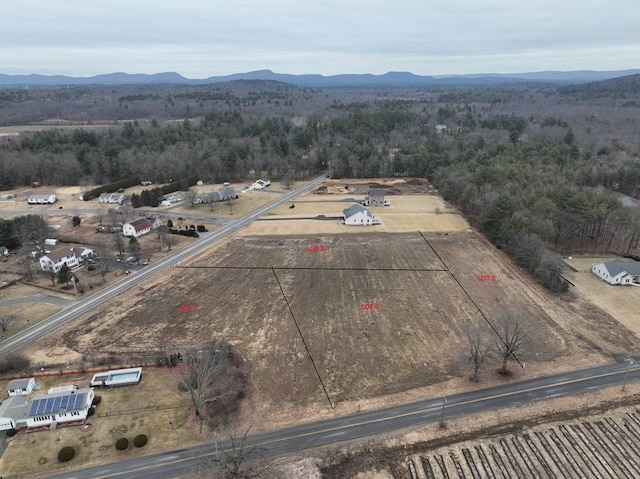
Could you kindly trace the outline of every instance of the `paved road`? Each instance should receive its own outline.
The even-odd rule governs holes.
[[[200,239],[177,251],[173,254],[160,260],[129,276],[125,276],[110,286],[50,317],[28,328],[0,343],[0,358],[21,349],[41,337],[52,332],[67,323],[85,314],[109,300],[114,298],[184,260],[216,242],[226,237],[280,205],[289,201],[321,184],[327,179],[329,175],[325,174],[311,181],[302,187],[292,191],[259,208],[253,212],[215,231],[201,234]]]
[[[10,306],[15,304],[26,303],[41,302],[54,304],[63,308],[67,308],[71,306],[76,303],[76,301],[62,298],[54,296],[47,295],[43,293],[38,293],[25,297],[18,298],[2,301],[0,301],[0,307]]]
[[[445,397],[441,397],[399,406],[297,426],[259,434],[250,437],[248,442],[259,449],[262,457],[270,457],[297,452],[312,448],[406,428],[439,422],[444,414],[445,420],[476,413],[484,412],[550,398],[581,393],[586,391],[640,379],[640,358],[631,366],[625,362],[504,385]],[[155,454],[103,466],[98,466],[67,473],[50,475],[48,479],[148,479],[167,479],[179,477],[194,470],[197,465],[216,456],[218,450],[213,443],[195,447]]]

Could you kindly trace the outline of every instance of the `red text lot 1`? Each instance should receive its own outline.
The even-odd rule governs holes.
[[[381,308],[379,303],[362,303],[360,306],[360,310],[363,311],[380,311]]]
[[[194,311],[194,312],[198,310],[198,305],[196,304],[184,304],[179,306],[179,311],[182,312],[189,312]]]
[[[311,245],[306,247],[306,251],[309,252],[324,252],[325,250],[325,246],[323,245]]]
[[[496,275],[478,275],[477,277],[477,281],[480,282],[495,282],[497,279]]]

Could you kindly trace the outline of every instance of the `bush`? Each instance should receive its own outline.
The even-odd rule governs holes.
[[[99,395],[94,397],[92,402],[92,406],[96,406],[100,404],[101,400],[101,395],[100,397]]]
[[[197,225],[197,228],[196,228],[198,232],[207,232],[207,228],[205,226],[201,225]]]
[[[135,436],[133,440],[133,443],[135,447],[142,447],[146,445],[148,440],[146,435],[144,434],[140,434],[136,436]]]
[[[58,454],[58,461],[61,462],[67,462],[71,460],[75,455],[75,449],[71,446],[66,446],[62,448],[61,448]]]
[[[118,439],[115,444],[115,448],[120,451],[125,450],[127,449],[129,445],[129,441],[128,439],[123,437]]]
[[[17,434],[17,431],[14,429],[10,429],[6,431],[6,436],[8,437],[12,437]]]

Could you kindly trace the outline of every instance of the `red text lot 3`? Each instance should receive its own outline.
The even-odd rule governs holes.
[[[477,277],[477,281],[482,282],[486,282],[490,281],[495,282],[497,278],[496,275],[478,275]]]
[[[309,252],[323,252],[325,251],[325,247],[322,245],[311,245],[306,247],[306,251]]]

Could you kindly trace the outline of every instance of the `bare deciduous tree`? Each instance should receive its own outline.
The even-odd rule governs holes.
[[[233,349],[229,344],[218,339],[213,339],[201,349],[193,349],[182,355],[182,365],[171,370],[178,381],[181,388],[189,393],[195,410],[196,418],[202,420],[205,407],[226,400],[236,400],[244,390],[245,382],[243,373],[238,367]]]
[[[11,323],[13,323],[17,318],[15,315],[11,314],[3,314],[1,315],[0,316],[0,328],[2,332],[6,332],[8,329]]]
[[[496,352],[501,361],[500,374],[506,374],[509,360],[518,360],[518,356],[523,353],[529,340],[530,333],[520,317],[507,313],[500,317],[495,324],[495,329],[498,335],[495,339],[494,343]]]
[[[193,208],[194,207],[196,203],[198,198],[198,194],[196,190],[192,188],[189,188],[184,195],[186,200],[191,204],[189,205]]]
[[[101,237],[95,241],[95,265],[96,269],[101,275],[104,283],[106,274],[109,270],[111,256],[107,241]]]
[[[466,333],[466,337],[468,349],[468,353],[467,360],[471,363],[473,370],[472,380],[477,383],[479,379],[479,372],[483,369],[492,346],[490,336],[486,327],[475,325],[470,328]]]
[[[227,439],[222,441],[215,439],[217,453],[212,459],[199,468],[199,474],[204,477],[212,477],[222,479],[247,479],[256,478],[267,479],[279,476],[271,470],[274,464],[264,459],[261,449],[250,442],[249,434],[250,428],[239,434],[235,429],[231,431]]]
[[[203,421],[206,406],[213,408],[216,404],[233,406],[235,402],[243,393],[245,384],[244,375],[238,366],[234,351],[228,343],[215,338],[200,349],[192,349],[182,356],[182,365],[171,369],[179,384],[179,388],[190,393],[197,420]]]

